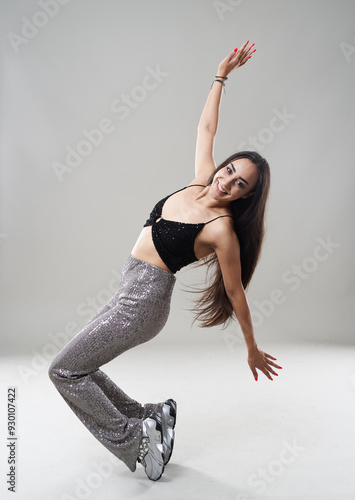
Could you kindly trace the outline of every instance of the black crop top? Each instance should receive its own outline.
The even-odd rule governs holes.
[[[196,237],[205,225],[221,217],[233,217],[230,215],[222,215],[204,223],[187,223],[168,220],[162,218],[162,209],[167,199],[174,194],[183,190],[189,187],[196,186],[207,187],[200,185],[189,185],[167,196],[156,204],[143,227],[152,226],[152,237],[154,245],[160,257],[172,273],[175,273],[183,267],[198,260],[194,252],[194,245]]]

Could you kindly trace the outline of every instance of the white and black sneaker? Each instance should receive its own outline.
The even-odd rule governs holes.
[[[149,479],[156,481],[160,479],[164,471],[163,435],[162,420],[160,413],[155,412],[150,417],[143,420],[142,433],[142,438],[139,455],[137,460],[144,466],[145,472]]]
[[[174,427],[175,429],[176,418],[177,406],[176,402],[172,399],[167,399],[163,404],[161,412],[161,417],[163,437],[163,453],[164,465],[167,465],[171,457],[173,449],[174,444],[175,432]]]

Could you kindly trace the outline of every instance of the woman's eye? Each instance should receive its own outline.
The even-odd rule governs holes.
[[[230,173],[231,173],[231,168],[229,167],[227,167],[227,172]]]
[[[236,183],[239,187],[244,188],[244,184],[241,182],[240,181],[236,181]]]

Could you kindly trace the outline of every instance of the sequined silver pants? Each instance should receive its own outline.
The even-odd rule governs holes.
[[[137,259],[130,255],[125,263],[118,289],[112,297],[88,322],[83,328],[62,350],[53,361],[49,369],[49,376],[64,399],[83,423],[98,440],[118,458],[124,462],[131,471],[135,471],[142,434],[142,422],[162,403],[148,403],[143,406],[128,396],[103,372],[99,368],[130,348],[148,341],[157,335],[165,325],[169,314],[171,297],[176,279],[174,275],[169,272]]]

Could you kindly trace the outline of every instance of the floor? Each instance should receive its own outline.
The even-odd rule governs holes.
[[[6,484],[10,466],[7,462],[9,451],[6,429],[8,388],[16,386],[16,500],[73,500],[79,499],[102,500],[134,499],[209,500],[291,499],[347,500],[355,499],[355,347],[317,344],[263,346],[264,350],[275,356],[283,368],[272,382],[261,375],[256,383],[246,362],[246,351],[243,345],[233,345],[223,342],[205,345],[168,346],[155,339],[124,354],[104,367],[104,371],[134,398],[143,402],[163,400],[171,396],[179,402],[174,454],[162,478],[156,482],[148,480],[140,464],[134,474],[96,441],[67,406],[47,376],[48,361],[43,353],[19,357],[2,357],[1,362],[1,403],[0,496],[2,500],[13,497]]]

